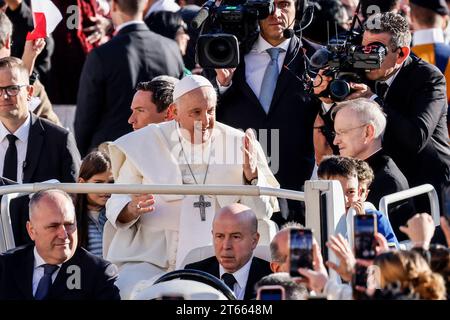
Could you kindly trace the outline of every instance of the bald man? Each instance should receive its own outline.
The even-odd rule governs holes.
[[[106,261],[91,254],[82,248],[78,246],[77,229],[74,206],[71,197],[63,191],[57,190],[48,190],[35,193],[30,201],[30,220],[27,224],[27,230],[34,244],[12,250],[0,256],[0,300],[120,300],[119,290],[114,284],[117,277],[116,267]]]
[[[185,77],[174,85],[173,100],[175,120],[147,126],[124,136],[109,146],[115,183],[145,184],[198,185],[218,184],[237,185],[253,185],[271,187],[280,187],[269,168],[263,151],[252,131],[245,133],[215,121],[216,93],[211,83],[202,76],[193,75]],[[269,229],[269,219],[278,206],[276,198],[264,196],[256,197],[249,196],[169,195],[151,195],[147,194],[135,196],[115,194],[111,197],[106,206],[106,215],[113,227],[105,229],[105,238],[112,238],[109,248],[104,254],[106,259],[118,265],[120,269],[120,276],[118,282],[122,297],[128,298],[137,282],[181,267],[186,254],[193,249],[211,244],[210,230],[215,212],[230,204],[238,202],[246,205],[255,211],[263,243],[268,244],[270,240]]]
[[[289,242],[290,230],[295,229],[303,229],[302,225],[294,222],[291,222],[284,225],[281,230],[276,233],[270,244],[271,258],[270,267],[272,272],[276,273],[281,272],[285,272],[289,273],[289,253],[290,255]]]
[[[263,277],[271,273],[269,262],[255,257],[253,257],[253,251],[257,246],[260,236],[257,230],[257,221],[255,213],[248,207],[241,204],[235,203],[221,209],[215,216],[213,221],[212,234],[215,252],[215,256],[198,262],[186,265],[185,269],[194,269],[207,272],[223,280],[235,294],[238,300],[247,300],[255,298],[254,286]]]

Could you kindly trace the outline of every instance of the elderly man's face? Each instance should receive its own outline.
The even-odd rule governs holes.
[[[271,268],[274,273],[281,272],[289,272],[289,229],[285,229],[278,232],[275,237],[272,241],[276,241],[276,243],[278,248],[277,253],[278,251],[278,256],[277,260],[272,260],[270,263]]]
[[[354,112],[348,108],[343,108],[337,112],[334,123],[335,132],[336,132],[335,138],[333,143],[339,147],[339,151],[341,156],[357,158],[364,160],[363,154],[369,147],[370,142],[367,135],[367,127],[369,124],[361,122]]]
[[[215,122],[217,99],[213,88],[208,87],[200,87],[189,92],[180,97],[176,103],[175,115],[175,119],[179,124],[185,138],[190,139],[191,143],[201,143],[205,142],[210,138]]]
[[[148,125],[152,123],[158,123],[162,122],[166,120],[166,110],[158,114],[157,106],[152,102],[152,98],[153,92],[149,91],[138,90],[135,94],[132,101],[131,108],[132,113],[129,119],[128,118],[128,123],[132,125],[133,130],[137,130]]]
[[[5,118],[12,119],[23,118],[28,111],[28,99],[32,94],[32,87],[28,85],[26,80],[21,73],[14,69],[2,68],[0,71],[0,88],[2,88],[0,98],[0,118]]]
[[[36,249],[45,262],[51,264],[60,264],[70,259],[73,255],[76,249],[78,241],[77,234],[77,228],[74,209],[69,200],[61,194],[55,193],[54,198],[48,197],[44,197],[37,203],[30,220],[27,224],[27,229],[30,237],[35,243]]]
[[[259,239],[259,234],[253,231],[250,223],[244,222],[238,218],[238,215],[230,215],[222,215],[219,219],[215,219],[213,223],[213,237],[215,253],[217,259],[222,266],[227,272],[234,273],[245,265],[250,259]]]

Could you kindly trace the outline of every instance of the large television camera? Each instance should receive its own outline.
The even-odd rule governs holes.
[[[357,17],[358,7],[351,27],[343,40],[338,38],[333,42],[329,43],[326,48],[318,50],[311,58],[311,66],[317,69],[325,69],[323,74],[332,78],[326,90],[322,92],[319,96],[328,97],[337,102],[342,101],[352,92],[349,82],[360,83],[364,82],[366,72],[373,69],[379,69],[387,53],[387,49],[383,43],[376,42],[366,46],[361,46],[362,32],[355,31],[355,24]]]
[[[217,6],[215,1],[209,0],[202,8],[196,17],[192,20],[192,26],[198,29],[201,25],[201,30],[196,47],[196,60],[198,64],[204,68],[228,68],[237,67],[240,61],[239,48],[248,51],[259,32],[258,20],[264,19],[274,12],[274,4],[273,0],[224,0]]]

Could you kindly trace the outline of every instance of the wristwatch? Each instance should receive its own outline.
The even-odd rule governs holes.
[[[258,178],[256,178],[258,177],[254,178],[250,181],[248,181],[246,182],[250,185],[254,185],[254,186],[258,184]]]

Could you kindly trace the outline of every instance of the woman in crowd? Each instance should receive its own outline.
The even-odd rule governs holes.
[[[391,284],[396,283],[400,285],[401,290],[409,290],[418,295],[420,299],[433,300],[441,300],[446,299],[446,289],[444,280],[441,275],[433,272],[423,257],[419,253],[412,251],[389,251],[377,256],[373,263],[380,268],[381,282],[381,287],[384,288]]]

